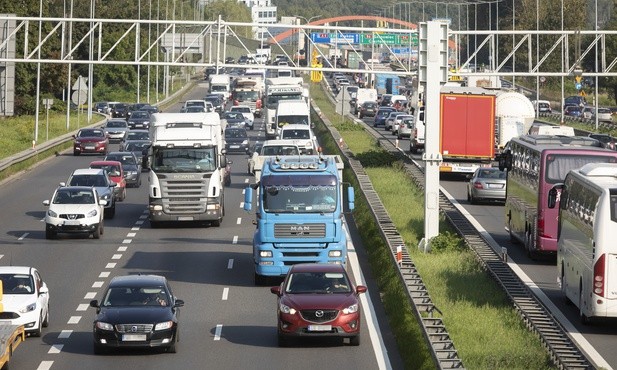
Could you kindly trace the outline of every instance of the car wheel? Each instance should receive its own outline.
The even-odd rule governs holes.
[[[470,202],[471,200],[470,194],[468,189],[467,194],[467,201]]]
[[[93,343],[93,351],[95,355],[103,355],[107,353],[107,348],[99,344],[95,343]]]
[[[101,233],[101,224],[99,223],[98,227],[96,229],[92,234],[94,239],[100,239]]]
[[[75,151],[74,149],[73,154],[75,156],[81,155],[80,154],[80,152],[79,151]]]
[[[121,201],[124,201],[126,198],[126,188],[123,188],[121,199]]]
[[[31,336],[36,337],[40,337],[42,333],[42,322],[43,318],[42,317],[42,312],[39,317],[38,328],[31,332]]]
[[[415,154],[416,154],[418,153],[418,149],[416,145],[415,145],[412,140],[412,142],[410,142],[410,153]]]
[[[470,204],[476,204],[477,202],[477,201],[473,195],[473,193],[471,193],[469,197],[469,200]]]
[[[289,347],[291,343],[291,339],[281,334],[278,334],[278,346],[281,347]]]
[[[104,233],[104,223],[102,220],[99,225],[100,229],[100,235],[103,235]]]
[[[45,235],[47,240],[48,239],[53,239],[57,238],[57,232],[49,229],[50,228],[46,228]]]
[[[359,346],[360,344],[360,335],[355,335],[357,336],[350,337],[349,340],[349,344],[352,346]]]
[[[49,305],[47,305],[47,308],[45,317],[42,323],[43,328],[44,327],[48,327],[49,325],[49,315],[50,317],[49,309]]]

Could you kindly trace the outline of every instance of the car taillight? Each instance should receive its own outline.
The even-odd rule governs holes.
[[[542,212],[538,212],[537,227],[537,235],[540,236],[546,237],[550,237],[549,235],[545,235],[544,233],[545,225],[544,212],[540,211]]]
[[[483,184],[481,182],[477,181],[475,182],[474,183],[474,188],[481,189],[483,188]]]
[[[603,297],[605,296],[604,284],[605,274],[605,254],[602,254],[598,259],[594,265],[593,290],[594,294]]]
[[[239,105],[239,101],[238,100],[234,100],[233,105],[235,106]]]
[[[260,109],[262,106],[262,100],[260,99],[259,98],[256,102],[256,108]]]

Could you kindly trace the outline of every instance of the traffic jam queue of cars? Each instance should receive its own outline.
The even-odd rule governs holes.
[[[144,106],[116,103],[101,103],[96,106],[110,117],[102,127],[80,129],[74,136],[73,155],[96,155],[88,168],[75,169],[53,192],[50,198],[42,203],[47,207],[45,215],[45,235],[47,239],[56,239],[68,234],[80,234],[87,238],[100,239],[105,233],[105,221],[115,216],[118,204],[124,202],[130,187],[139,187],[141,183],[141,171],[149,168],[148,148],[152,145],[149,130],[151,112]],[[294,266],[283,275],[281,284],[271,289],[276,298],[271,307],[277,312],[276,326],[279,346],[288,346],[295,338],[312,337],[335,337],[345,339],[354,347],[360,344],[361,309],[359,295],[366,292],[366,287],[354,284],[343,264],[303,263]],[[101,354],[117,348],[152,347],[175,353],[177,349],[180,310],[185,303],[174,295],[170,282],[164,276],[154,275],[115,276],[108,284],[99,300],[91,300],[90,305],[95,311],[93,330],[93,353]],[[220,88],[202,101],[186,101],[181,112],[219,112],[226,151],[231,155],[249,155],[249,170],[258,178],[263,163],[270,158],[297,158],[305,155],[316,158],[321,156],[309,118],[285,116],[286,124],[278,128],[276,139],[260,142],[247,132],[263,128],[258,123],[254,106],[260,109],[261,104],[232,104],[233,90],[228,97],[221,93],[225,88]],[[4,282],[4,294],[21,294],[37,301],[32,312],[27,315],[16,315],[15,323],[24,323],[28,333],[37,336],[49,323],[49,291],[37,270],[23,267],[0,270],[0,279]],[[256,96],[266,99],[263,83],[257,83],[261,87]],[[306,95],[299,94],[289,98],[307,102]],[[120,149],[113,151],[110,143],[118,143]],[[18,285],[17,280],[23,280],[24,284]],[[258,119],[265,115],[259,111]],[[228,161],[227,174],[231,172]]]

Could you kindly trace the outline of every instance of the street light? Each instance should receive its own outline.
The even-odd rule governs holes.
[[[311,54],[310,51],[310,42],[307,42],[308,36],[306,36],[306,32],[304,32],[305,36],[304,44],[305,56],[306,66],[308,67],[309,66],[308,57],[309,59]],[[294,17],[302,19],[307,23],[304,24],[309,24],[310,22],[314,20],[322,17],[322,15],[319,15],[308,18],[308,19],[302,16],[296,16],[298,15],[294,16]],[[300,35],[298,35],[298,53],[299,55],[300,46],[299,48],[300,42]],[[299,58],[298,61],[299,63]]]

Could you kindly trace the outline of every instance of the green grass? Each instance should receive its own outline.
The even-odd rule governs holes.
[[[461,243],[452,236],[452,228],[441,218],[439,244],[447,247],[429,254],[422,253],[416,247],[424,231],[423,194],[412,182],[402,170],[395,158],[385,162],[390,165],[372,166],[381,162],[374,160],[374,156],[387,156],[379,147],[376,141],[358,125],[346,123],[336,114],[333,121],[349,148],[362,163],[389,214],[406,243],[407,248],[419,271],[435,304],[443,313],[443,318],[466,369],[548,369],[553,367],[548,356],[536,335],[528,331],[504,293],[496,283],[484,272],[471,251],[461,247]],[[354,216],[370,261],[372,272],[377,281],[384,306],[406,368],[411,369],[432,369],[434,365],[393,263],[390,251],[381,238],[375,222],[363,197],[358,191]],[[326,129],[319,124],[316,129],[326,153],[338,153],[338,145],[325,135]],[[313,88],[312,97],[326,116],[334,112],[322,92]],[[350,172],[345,170],[346,181],[358,186]]]

